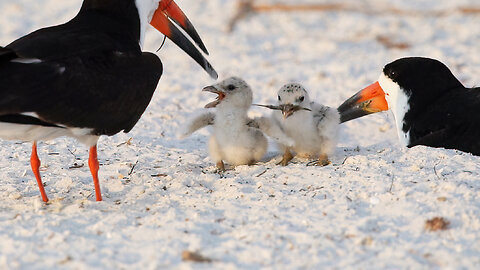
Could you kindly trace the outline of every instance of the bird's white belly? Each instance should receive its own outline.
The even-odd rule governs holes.
[[[19,124],[0,122],[0,138],[6,140],[29,141],[42,141],[51,140],[60,137],[65,136],[72,137],[76,139],[82,143],[88,146],[92,146],[96,144],[99,137],[91,134],[92,129],[86,129],[76,128],[72,129],[66,128],[50,127],[35,125]]]
[[[295,145],[291,148],[301,157],[314,158],[321,153],[322,149],[322,140],[313,124],[310,123],[310,119],[301,121],[297,121],[294,118],[285,120],[290,122],[284,124],[285,131],[287,135],[295,141]]]
[[[228,132],[223,132],[226,130],[217,130],[214,135],[216,143],[218,144],[218,149],[221,159],[233,165],[241,165],[250,164],[259,160],[263,157],[266,152],[268,144],[267,140],[263,134],[258,130],[247,128],[240,129],[227,129]]]
[[[26,125],[22,124],[6,123],[0,122],[0,138],[8,140],[32,141],[49,140],[62,136],[67,136],[71,132],[67,129],[63,128],[51,127],[47,127],[35,125]]]

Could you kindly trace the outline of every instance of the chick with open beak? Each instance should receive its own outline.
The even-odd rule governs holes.
[[[221,172],[225,170],[224,161],[234,166],[241,165],[251,165],[262,159],[267,150],[268,144],[264,133],[271,137],[277,142],[288,145],[293,145],[293,141],[285,135],[279,127],[272,122],[272,119],[264,117],[259,117],[252,119],[248,117],[248,111],[252,104],[253,94],[251,88],[243,79],[236,77],[231,77],[215,85],[205,87],[203,91],[217,94],[217,98],[212,102],[208,103],[204,108],[216,108],[215,112],[208,112],[201,114],[195,118],[189,123],[183,136],[187,136],[199,129],[209,125],[213,125],[213,133],[209,142],[209,150],[211,158],[216,162],[218,170]]]
[[[278,92],[278,109],[282,111],[275,111],[272,116],[276,123],[281,127],[288,137],[292,138],[295,142],[292,147],[280,144],[280,147],[284,153],[282,161],[279,164],[286,166],[293,157],[291,149],[300,157],[311,159],[318,159],[311,164],[322,166],[328,165],[330,162],[328,158],[335,150],[338,128],[340,121],[340,117],[337,110],[314,102],[311,102],[308,93],[303,86],[297,83],[291,83],[283,86]]]

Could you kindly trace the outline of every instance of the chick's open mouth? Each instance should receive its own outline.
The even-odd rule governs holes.
[[[225,97],[226,96],[224,92],[218,90],[212,87],[213,88],[205,88],[204,91],[206,91],[217,94],[218,95],[215,100],[215,101],[209,103],[205,105],[205,108],[213,108],[217,106],[217,105],[221,103],[221,102]]]

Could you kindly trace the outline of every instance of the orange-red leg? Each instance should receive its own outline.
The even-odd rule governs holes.
[[[48,198],[45,191],[41,178],[39,169],[41,164],[41,163],[38,157],[37,151],[37,147],[36,142],[33,142],[31,158],[30,160],[31,164],[32,170],[36,178],[40,191],[42,198],[43,202],[48,202]]]
[[[89,164],[90,170],[92,175],[95,188],[96,196],[96,201],[102,201],[102,199],[99,181],[98,176],[99,167],[99,163],[97,157],[97,147],[96,145],[92,147],[91,146],[89,153]]]

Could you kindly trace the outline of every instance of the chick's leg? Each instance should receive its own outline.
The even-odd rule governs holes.
[[[224,165],[222,152],[219,144],[214,135],[210,138],[209,145],[209,150],[211,158],[216,162],[217,172],[217,173],[222,174],[225,172],[225,165]]]
[[[286,148],[282,159],[277,165],[287,166],[289,162],[293,159],[293,155],[291,153],[289,148]]]
[[[326,154],[321,154],[318,159],[308,163],[307,166],[318,166],[322,167],[331,164],[331,163],[328,158],[328,155]]]
[[[216,163],[217,168],[217,172],[220,173],[226,172],[225,171],[225,166],[223,161],[220,161]]]

